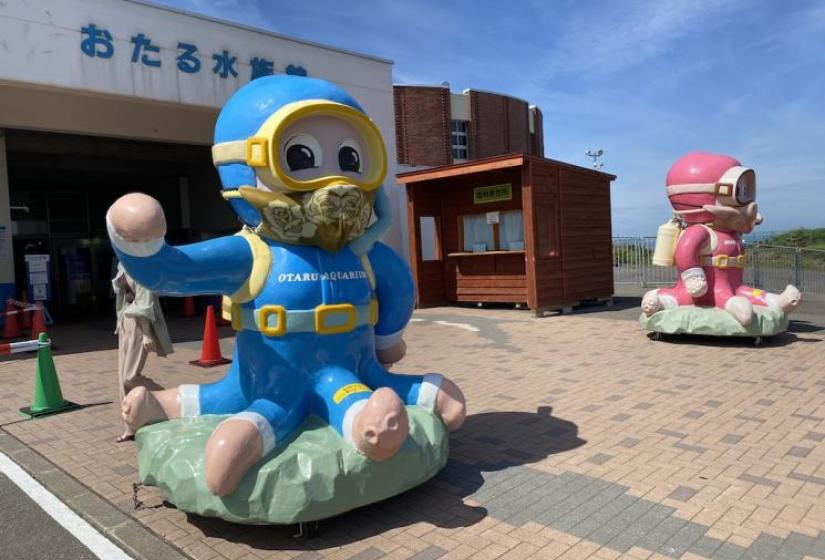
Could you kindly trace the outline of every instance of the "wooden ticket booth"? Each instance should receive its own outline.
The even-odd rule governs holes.
[[[537,313],[572,306],[584,301],[611,297],[613,292],[610,186],[615,176],[594,170],[526,154],[510,154],[400,174],[397,180],[407,188],[410,257],[420,307],[442,305],[454,302],[492,302],[525,304]]]

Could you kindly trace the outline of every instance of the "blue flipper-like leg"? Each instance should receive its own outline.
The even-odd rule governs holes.
[[[199,391],[199,408],[201,414],[233,414],[244,410],[249,405],[249,401],[245,394],[241,385],[239,372],[240,368],[240,361],[236,355],[225,377],[212,383],[198,385]]]
[[[315,380],[315,413],[326,421],[347,441],[351,442],[352,422],[372,394],[371,389],[367,386],[353,373],[343,368],[336,366],[328,366],[317,372]]]
[[[374,359],[367,363],[362,371],[366,382],[375,389],[382,387],[388,387],[395,391],[404,402],[409,405],[417,405],[431,412],[435,411],[436,398],[443,376],[437,373],[432,373],[425,375],[408,375],[389,372]]]

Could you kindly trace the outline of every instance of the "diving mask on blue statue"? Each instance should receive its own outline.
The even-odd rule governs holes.
[[[386,173],[387,162],[385,148],[379,131],[373,122],[361,112],[346,105],[326,100],[308,100],[287,104],[271,115],[254,135],[244,140],[219,143],[212,148],[214,164],[239,163],[246,164],[255,171],[257,184],[242,186],[235,191],[225,191],[226,197],[241,197],[260,212],[262,219],[256,230],[260,234],[283,242],[318,246],[333,253],[363,233],[369,223],[376,195]]]

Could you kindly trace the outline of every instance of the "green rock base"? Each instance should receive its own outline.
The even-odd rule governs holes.
[[[207,440],[217,425],[228,416],[207,415],[195,418],[169,421],[143,427],[137,433],[140,478],[144,484],[158,487],[165,499],[183,511],[244,524],[289,524],[323,519],[400,494],[430,479],[445,465],[448,457],[448,436],[444,424],[434,415],[416,406],[407,406],[411,433],[397,455],[387,461],[378,463],[369,460],[343,441],[336,431],[316,417],[308,418],[292,440],[274,450],[250,470],[232,495],[222,498],[212,495],[206,487],[204,473],[204,451]]]
[[[755,315],[751,324],[746,327],[742,326],[730,313],[722,309],[690,306],[686,306],[673,309],[662,310],[647,318],[642,312],[639,321],[641,326],[647,330],[667,334],[686,334],[719,336],[758,337],[774,336],[788,330],[788,318],[786,313],[765,307],[755,307]]]

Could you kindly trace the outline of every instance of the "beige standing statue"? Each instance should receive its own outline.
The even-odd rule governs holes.
[[[154,352],[162,358],[174,351],[158,297],[139,284],[127,274],[119,263],[113,283],[116,299],[117,327],[115,332],[118,336],[119,403],[135,387],[142,386],[152,390],[162,389],[159,385],[149,378],[141,375],[149,352]],[[134,431],[127,425],[123,434],[116,438],[118,442],[134,439]]]

